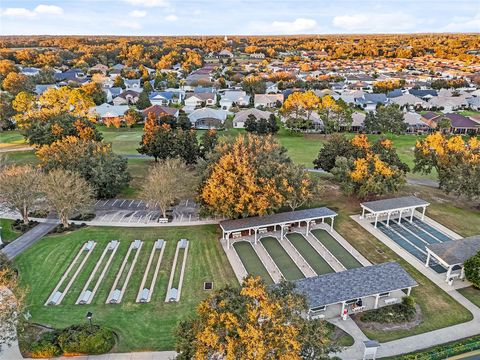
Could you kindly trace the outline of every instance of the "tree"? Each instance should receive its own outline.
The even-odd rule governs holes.
[[[49,145],[68,136],[74,136],[84,140],[93,140],[98,141],[102,140],[102,135],[92,122],[83,118],[75,118],[74,116],[67,114],[59,114],[61,115],[52,116],[44,120],[32,120],[29,127],[23,129],[22,133],[30,145]]]
[[[249,114],[245,122],[244,126],[246,131],[251,133],[255,133],[257,130],[257,119],[254,114]]]
[[[17,333],[22,330],[22,319],[25,306],[26,291],[20,286],[17,273],[10,262],[4,254],[0,253],[0,353],[3,345],[10,346],[17,338]]]
[[[335,349],[330,340],[331,332],[325,321],[311,321],[300,316],[306,311],[306,303],[303,296],[294,291],[294,284],[284,282],[275,287],[267,287],[259,278],[247,277],[240,288],[228,287],[221,289],[199,304],[194,318],[180,322],[176,332],[176,350],[179,354],[179,359],[211,359],[215,358],[230,359],[301,359],[303,354],[308,354],[308,359],[328,358],[328,353]]]
[[[124,80],[122,76],[119,75],[115,77],[114,80],[113,86],[116,87],[121,87],[122,89],[126,89],[126,86]]]
[[[446,117],[442,117],[437,123],[437,127],[439,130],[440,131],[445,134],[446,133],[450,131],[451,127],[451,121],[450,119]]]
[[[124,116],[124,120],[127,126],[130,128],[137,124],[143,120],[141,113],[133,109],[129,109],[125,112]]]
[[[321,169],[325,171],[330,172],[335,166],[336,157],[341,156],[348,157],[351,155],[353,148],[351,144],[347,138],[343,135],[339,134],[333,134],[330,138],[323,146],[320,150],[318,156],[313,162],[315,169]]]
[[[196,180],[192,173],[186,166],[183,161],[177,158],[169,158],[161,161],[150,168],[147,177],[142,186],[140,197],[147,203],[150,210],[155,209],[159,209],[164,219],[166,216],[166,212],[173,202],[184,198],[192,194],[194,190]]]
[[[31,79],[26,75],[19,73],[14,72],[10,72],[5,78],[2,83],[3,90],[7,91],[11,94],[15,96],[22,91],[29,92],[33,91],[34,85]]]
[[[465,261],[464,266],[465,275],[468,281],[472,283],[474,287],[480,289],[480,251],[473,255],[472,257]]]
[[[218,135],[216,130],[214,129],[210,129],[203,133],[201,137],[200,155],[204,158],[212,151],[213,151],[218,142]]]
[[[333,98],[329,96],[324,96],[321,103],[319,113],[320,119],[323,121],[325,133],[339,132],[342,128],[349,128],[352,123],[352,110],[341,98],[337,103]]]
[[[477,137],[472,137],[466,141],[461,135],[450,137],[439,132],[428,135],[424,140],[418,140],[415,147],[414,172],[430,173],[434,168],[438,174],[439,184],[440,188],[448,193],[452,192],[461,195],[474,199],[480,197],[480,182],[477,181],[480,174],[480,142]]]
[[[295,92],[290,95],[285,101],[280,111],[289,119],[297,120],[304,119],[310,122],[312,113],[317,110],[321,107],[322,101],[313,91],[309,91],[305,92]]]
[[[1,59],[3,60],[0,60],[0,82],[4,80],[6,76],[10,73],[18,73],[18,69],[14,62],[10,60],[5,59]]]
[[[186,113],[182,110],[180,110],[179,115],[177,121],[177,127],[183,130],[189,130],[192,128],[192,124]]]
[[[91,97],[95,104],[96,105],[100,105],[107,102],[107,97],[106,93],[102,88],[100,84],[95,82],[89,82],[81,87],[82,90],[90,97]]]
[[[93,190],[84,178],[78,173],[62,169],[55,169],[50,171],[43,177],[41,185],[42,192],[45,195],[49,208],[57,213],[64,228],[68,228],[68,221],[71,216],[77,214],[83,214],[89,209],[92,204],[93,196]]]
[[[275,116],[273,113],[269,115],[268,122],[269,133],[271,134],[275,134],[279,131],[279,127]]]
[[[266,90],[266,85],[265,80],[258,76],[248,75],[250,76],[245,77],[241,84],[242,88],[245,92],[251,96],[253,96],[256,94],[264,94]]]
[[[398,104],[390,104],[385,106],[379,106],[375,114],[371,113],[367,116],[364,123],[366,132],[371,133],[378,132],[383,133],[387,133],[402,134],[407,130],[407,125],[404,121],[404,115]]]
[[[72,136],[68,136],[49,145],[40,146],[36,154],[40,161],[40,165],[46,172],[56,169],[63,169],[80,174],[91,186],[95,193],[97,198],[111,198],[118,194],[129,182],[131,178],[127,170],[127,159],[113,152],[111,144],[89,140],[85,140]]]
[[[151,106],[152,105],[149,99],[149,97],[148,92],[144,89],[140,94],[136,103],[137,108],[141,110]]]
[[[281,170],[283,179],[282,182],[281,191],[285,199],[285,204],[293,211],[302,206],[309,203],[315,196],[319,194],[319,185],[308,173],[303,166],[291,163],[285,166]]]
[[[234,142],[226,141],[218,144],[211,157],[207,157],[208,161],[202,177],[203,181],[199,191],[199,198],[205,212],[212,214],[235,218],[268,214],[281,207],[285,201],[280,189],[283,177],[280,168],[291,161],[285,154],[285,150],[271,136],[263,137],[251,135],[237,137]]]
[[[12,118],[15,113],[15,111],[12,104],[13,98],[11,95],[5,92],[0,92],[0,130],[12,130],[15,128],[15,124],[12,120]]]
[[[197,138],[195,130],[178,130],[176,136],[176,154],[188,165],[192,165],[196,163],[198,158],[200,154],[200,149]]]
[[[143,84],[143,90],[149,94],[153,91],[153,88],[150,82],[149,81],[145,81]]]
[[[154,126],[151,131],[149,130],[145,131],[140,144],[141,146],[137,150],[139,153],[154,157],[155,161],[162,160],[177,156],[176,134],[168,124]],[[144,126],[147,127],[147,122]]]
[[[40,197],[39,180],[41,174],[31,166],[15,166],[8,166],[4,169],[0,169],[0,193],[2,198],[11,209],[18,211],[21,215],[24,223],[28,225],[29,219],[29,212],[31,208]]]

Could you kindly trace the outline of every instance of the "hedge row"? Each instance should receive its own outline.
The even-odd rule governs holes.
[[[438,360],[445,359],[449,357],[480,349],[480,335],[473,337],[469,338],[455,342],[434,347],[424,352],[414,353],[405,355],[398,358],[398,360]]]

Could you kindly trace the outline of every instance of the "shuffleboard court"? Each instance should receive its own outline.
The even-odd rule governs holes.
[[[276,238],[270,237],[265,237],[260,240],[263,245],[284,276],[286,280],[295,280],[300,279],[305,277],[304,275]]]
[[[351,254],[334,238],[325,230],[321,229],[313,229],[312,233],[347,269],[349,269],[362,267],[362,264]]]
[[[302,234],[296,233],[291,233],[287,235],[289,240],[292,244],[318,275],[334,272],[334,271],[331,267],[326,261],[308,242]]]
[[[241,241],[239,242],[234,242],[233,246],[244,266],[248,273],[249,274],[262,277],[266,284],[273,284],[273,281],[268,272],[264,266],[250,243],[246,241]]]

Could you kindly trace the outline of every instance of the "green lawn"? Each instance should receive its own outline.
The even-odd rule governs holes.
[[[478,307],[480,308],[480,289],[475,288],[472,286],[464,288],[458,290],[462,295]]]
[[[28,287],[27,305],[32,317],[31,321],[55,327],[65,327],[75,323],[85,322],[86,311],[93,311],[93,323],[100,323],[112,329],[118,334],[119,342],[114,350],[120,352],[139,350],[171,350],[174,345],[173,331],[178,321],[192,314],[198,302],[208,294],[203,288],[203,281],[213,281],[215,288],[220,288],[228,284],[236,285],[237,281],[219,242],[216,226],[200,226],[194,227],[140,228],[86,228],[67,234],[46,237],[16,258],[15,263],[19,271],[21,283]],[[88,240],[95,240],[98,244],[73,286],[60,305],[45,307],[44,303],[81,245]],[[121,240],[120,247],[91,305],[73,305],[106,244],[113,239]],[[121,304],[114,305],[105,304],[107,296],[128,247],[134,239],[144,240],[143,248]],[[151,303],[145,304],[134,303],[149,256],[148,251],[157,238],[164,238],[167,242],[158,280]],[[181,299],[179,303],[165,303],[166,288],[173,260],[176,243],[181,238],[190,239],[190,245]]]
[[[347,269],[357,268],[362,267],[361,263],[352,255],[334,238],[325,230],[321,229],[312,230],[312,233]]]
[[[9,131],[1,132],[0,130],[0,149],[11,149],[19,147],[23,147],[28,146],[28,145],[25,141],[24,137],[19,133],[21,132],[14,130],[16,131]]]
[[[0,226],[1,228],[0,232],[1,238],[4,243],[8,243],[14,240],[21,235],[21,233],[12,229],[11,226],[14,221],[9,219],[0,219]]]
[[[260,276],[268,284],[273,284],[273,281],[267,270],[264,266],[250,243],[246,241],[241,241],[239,242],[235,242],[233,245],[234,248],[242,262],[247,272],[255,276]]]
[[[301,271],[276,238],[270,237],[265,237],[260,240],[264,247],[276,264],[286,280],[295,280],[300,279],[305,277]]]
[[[35,165],[39,162],[35,155],[35,151],[31,150],[27,150],[29,151],[13,151],[5,153],[7,163],[12,164],[23,165],[32,164],[30,165]]]
[[[318,275],[334,272],[334,271],[321,255],[315,250],[305,238],[304,236],[298,233],[291,233],[286,236],[292,244]]]

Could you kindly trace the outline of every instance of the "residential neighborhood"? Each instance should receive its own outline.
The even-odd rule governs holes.
[[[342,0],[328,5],[307,0],[275,2],[176,2],[163,0],[104,2],[4,1],[0,9],[0,360],[44,359],[262,359],[399,359],[478,359],[480,346],[480,28],[471,10],[477,5],[474,0],[427,5],[422,2],[354,3]]]

